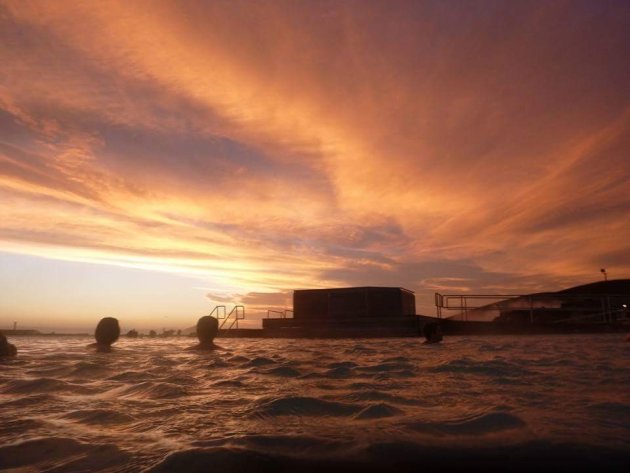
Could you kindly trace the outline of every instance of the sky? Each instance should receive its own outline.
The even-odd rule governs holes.
[[[292,289],[370,285],[405,287],[416,292],[417,313],[433,315],[433,293],[521,293],[558,289],[599,280],[604,267],[610,278],[630,278],[630,4],[625,1],[234,1],[113,1],[89,2],[0,0],[0,325],[75,330],[92,328],[101,316],[118,316],[124,328],[186,328],[218,304],[245,303],[250,318],[257,319],[265,308],[291,308]]]

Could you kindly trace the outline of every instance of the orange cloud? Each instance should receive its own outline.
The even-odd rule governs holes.
[[[622,19],[628,10],[611,5],[593,14],[593,6],[498,4],[482,9],[425,2],[316,4],[215,2],[208,4],[177,2],[110,2],[85,5],[62,2],[7,2],[2,8],[0,54],[6,67],[0,79],[0,191],[2,195],[0,237],[10,251],[208,276],[240,293],[281,292],[291,288],[332,284],[389,283],[425,290],[452,282],[477,280],[466,288],[533,286],[590,280],[605,260],[616,266],[618,275],[630,275],[630,260],[622,258],[630,236],[627,157],[630,117],[627,56],[630,48]],[[434,275],[440,262],[453,273]]]

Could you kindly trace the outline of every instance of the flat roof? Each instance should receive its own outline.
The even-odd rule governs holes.
[[[357,287],[321,288],[319,289],[294,289],[294,292],[311,291],[323,291],[344,290],[348,290],[369,289],[395,289],[400,290],[414,294],[416,293],[411,290],[401,287],[377,286],[359,286]]]

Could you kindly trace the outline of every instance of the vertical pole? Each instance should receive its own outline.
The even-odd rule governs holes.
[[[529,299],[529,305],[530,319],[530,323],[533,323],[534,321],[533,308],[533,302],[531,294],[528,299]]]

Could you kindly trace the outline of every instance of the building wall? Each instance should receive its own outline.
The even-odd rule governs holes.
[[[415,315],[416,313],[415,297],[414,293],[410,291],[402,290],[402,315]]]
[[[370,317],[393,317],[415,315],[415,297],[412,292],[399,288],[364,287],[348,288],[313,290],[302,290],[294,291],[294,319],[354,319]]]
[[[294,291],[293,303],[294,319],[300,319],[329,318],[328,307],[328,290],[301,290],[299,291]]]
[[[330,317],[334,319],[347,318],[347,319],[365,317],[368,311],[367,291],[363,288],[347,288],[349,289],[328,290],[328,312]]]
[[[400,289],[396,288],[368,288],[368,310],[366,315],[369,317],[381,317],[402,315],[402,302]]]

